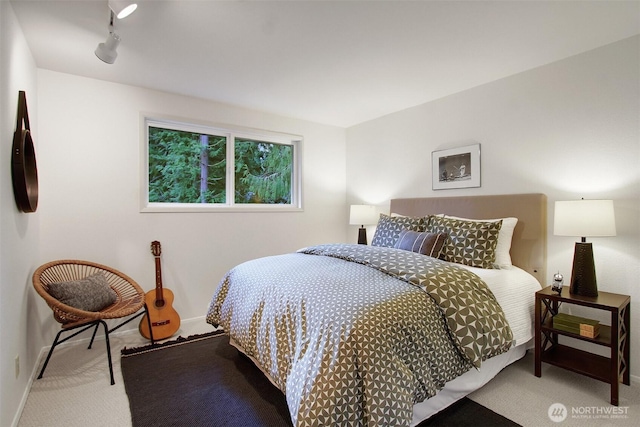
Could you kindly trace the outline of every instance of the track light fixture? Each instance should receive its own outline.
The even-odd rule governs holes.
[[[117,57],[117,52],[116,50],[121,40],[119,36],[115,31],[114,23],[115,19],[114,11],[110,11],[109,34],[105,42],[103,43],[99,43],[95,51],[97,57],[104,62],[108,64],[113,64]]]
[[[119,36],[115,31],[115,26],[114,24],[116,19],[122,19],[130,15],[137,7],[137,3],[127,0],[108,0],[109,9],[110,9],[109,35],[104,43],[99,43],[95,51],[96,56],[105,63],[109,64],[113,64],[117,57],[117,52],[116,50],[121,40]]]

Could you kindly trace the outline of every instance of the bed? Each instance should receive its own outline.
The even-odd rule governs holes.
[[[540,194],[392,199],[389,216],[382,213],[371,246],[340,244],[315,245],[292,253],[257,259],[238,265],[227,273],[214,292],[207,314],[207,322],[223,328],[230,336],[230,342],[253,361],[285,395],[294,426],[343,425],[415,425],[487,383],[502,369],[523,356],[533,337],[533,295],[546,278],[546,197]]]

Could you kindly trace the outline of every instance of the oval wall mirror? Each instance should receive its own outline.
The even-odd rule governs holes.
[[[18,114],[16,129],[14,134],[12,156],[12,176],[14,195],[18,208],[23,212],[27,213],[36,212],[38,201],[38,180],[37,165],[35,151],[30,129],[26,99],[26,95],[24,91],[19,91]]]

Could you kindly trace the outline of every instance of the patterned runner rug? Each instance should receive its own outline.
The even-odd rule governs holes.
[[[230,345],[227,337],[219,331],[187,338],[182,338],[159,345],[122,350],[121,366],[124,383],[130,406],[133,427],[160,426],[189,426],[268,427],[291,426],[287,405],[283,394],[271,384],[255,365]],[[480,426],[513,427],[517,424],[470,400],[465,398],[420,425],[420,427],[435,426]]]

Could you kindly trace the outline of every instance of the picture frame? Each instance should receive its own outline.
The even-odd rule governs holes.
[[[479,143],[460,147],[432,152],[432,190],[464,188],[480,187],[481,183],[480,156],[481,148]]]

